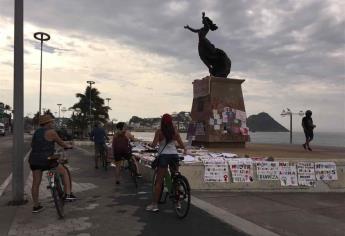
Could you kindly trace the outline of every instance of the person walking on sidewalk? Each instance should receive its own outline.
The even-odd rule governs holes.
[[[171,168],[176,167],[179,160],[178,153],[175,144],[176,141],[180,147],[184,149],[184,154],[186,154],[187,150],[183,142],[177,129],[173,124],[172,118],[170,114],[165,114],[162,116],[160,128],[155,133],[154,139],[151,145],[154,148],[159,142],[158,157],[158,167],[156,181],[154,188],[154,192],[153,199],[152,203],[146,207],[146,210],[149,211],[155,212],[159,211],[158,205],[159,197],[161,190],[163,181],[166,174],[168,170],[169,165],[171,172],[178,171]]]
[[[316,126],[316,125],[313,124],[313,121],[311,117],[312,116],[312,112],[311,110],[307,110],[305,113],[305,117],[303,117],[302,121],[302,125],[306,139],[306,141],[302,146],[306,149],[308,148],[309,151],[313,151],[312,150],[310,147],[310,143],[313,139],[314,135],[313,131]]]
[[[134,141],[136,140],[132,134],[127,130],[124,122],[119,122],[116,126],[117,131],[114,136],[112,144],[113,154],[115,162],[115,174],[116,184],[120,184],[121,168],[121,163],[125,160],[131,158],[132,158],[138,172],[136,176],[140,178],[143,176],[141,176],[138,163],[135,157],[132,156],[132,150],[131,146],[130,141]]]
[[[96,122],[94,128],[91,133],[90,137],[93,142],[94,142],[95,156],[95,168],[98,169],[98,161],[100,158],[101,152],[105,152],[106,150],[106,140],[110,140],[109,139],[104,128],[102,127],[101,126],[99,122]]]
[[[71,188],[68,174],[66,169],[60,164],[55,160],[48,160],[48,158],[54,154],[55,150],[55,142],[59,145],[64,148],[72,148],[72,146],[65,143],[62,140],[54,129],[54,119],[51,115],[47,114],[41,116],[39,120],[40,128],[37,129],[33,135],[31,146],[32,149],[30,154],[29,159],[30,168],[32,172],[33,179],[31,192],[34,206],[32,212],[37,213],[43,209],[39,202],[39,187],[41,182],[42,176],[42,171],[48,170],[52,168],[56,168],[59,173],[63,176],[64,188],[66,195],[65,200],[75,200],[76,198],[71,192]]]

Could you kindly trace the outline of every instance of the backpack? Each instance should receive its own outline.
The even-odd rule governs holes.
[[[126,135],[124,134],[126,133],[121,133],[114,136],[113,141],[112,148],[113,146],[113,153],[114,157],[117,156],[126,156],[131,155],[132,151],[131,144],[130,146],[130,141]]]

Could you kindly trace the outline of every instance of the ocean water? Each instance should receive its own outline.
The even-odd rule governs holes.
[[[250,133],[251,143],[275,144],[289,144],[290,136],[290,132],[256,132],[254,133]],[[314,139],[311,144],[313,145],[328,146],[341,147],[345,147],[345,133],[315,132],[314,135]],[[154,137],[154,132],[133,132],[135,137],[146,141],[152,141]],[[304,133],[300,132],[296,132],[292,134],[292,144],[302,144],[305,142],[305,138]],[[181,133],[181,138],[186,140],[186,133]]]

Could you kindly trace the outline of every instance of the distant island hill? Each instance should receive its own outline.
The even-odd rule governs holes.
[[[252,115],[247,118],[247,126],[251,132],[286,132],[290,131],[276,121],[268,114],[264,112],[262,112],[256,115]],[[141,118],[137,116],[132,116],[128,123],[132,131],[139,132],[150,132],[154,131],[159,128],[161,119],[159,117],[151,118]],[[173,113],[173,119],[178,128],[182,133],[187,131],[190,118],[190,112],[180,112],[178,113]]]

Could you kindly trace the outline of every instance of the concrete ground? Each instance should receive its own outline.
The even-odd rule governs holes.
[[[28,176],[25,191],[29,200],[28,204],[16,207],[6,205],[12,196],[10,187],[0,199],[0,235],[18,236],[75,235],[83,236],[92,235],[145,235],[149,236],[156,235],[245,235],[222,221],[195,206],[191,206],[190,213],[185,219],[181,220],[176,217],[170,202],[161,206],[161,211],[157,213],[146,212],[145,207],[151,202],[151,184],[141,181],[137,190],[125,172],[121,185],[115,185],[114,174],[114,168],[109,169],[106,173],[103,169],[94,169],[93,157],[90,152],[76,149],[70,152],[70,168],[73,179],[73,192],[78,196],[79,200],[65,205],[65,219],[59,221],[50,193],[46,188],[47,182],[44,175],[40,191],[41,204],[46,208],[38,214],[31,213],[32,207],[32,202],[29,195],[32,179],[31,175]]]
[[[94,235],[232,235],[320,235],[344,235],[345,229],[345,218],[343,213],[345,209],[345,193],[236,193],[224,191],[192,191],[193,200],[189,215],[183,220],[177,219],[170,203],[161,206],[161,212],[154,214],[145,211],[145,206],[150,202],[151,194],[151,184],[140,180],[139,189],[135,189],[132,183],[125,174],[121,186],[114,185],[114,174],[112,169],[106,172],[100,169],[96,170],[93,167],[92,150],[76,148],[70,152],[70,166],[73,179],[73,191],[81,199],[65,205],[66,218],[59,221],[49,192],[45,187],[47,183],[43,182],[41,188],[41,201],[46,209],[38,214],[31,214],[32,202],[28,193],[29,204],[16,207],[6,205],[11,198],[11,192],[10,185],[0,200],[0,235],[77,235],[81,236]],[[29,193],[32,179],[29,174],[27,178],[26,192]],[[282,148],[276,148],[277,153]],[[26,174],[28,169],[26,164]]]

